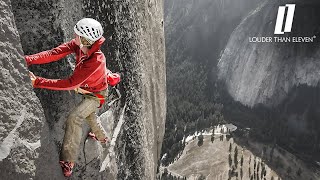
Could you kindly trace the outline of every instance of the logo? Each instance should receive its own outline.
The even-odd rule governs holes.
[[[295,12],[295,8],[296,4],[287,4],[284,6],[279,6],[276,22],[274,33],[276,35],[272,36],[257,36],[249,37],[249,42],[252,43],[313,43],[317,37],[315,35],[309,36],[280,36],[284,34],[291,32]]]
[[[274,34],[283,34],[286,32],[291,32],[294,15],[295,9],[295,4],[287,4],[284,6],[279,6],[278,12],[275,29]],[[286,13],[286,19],[284,23],[285,15]],[[283,24],[285,24],[284,28],[283,29]],[[286,12],[287,9],[287,14]]]

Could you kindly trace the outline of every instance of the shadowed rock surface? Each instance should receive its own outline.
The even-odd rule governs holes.
[[[71,179],[154,179],[164,132],[166,98],[164,40],[162,20],[163,12],[162,1],[158,0],[148,1],[95,1],[87,0],[81,1],[48,0],[32,1],[28,0],[22,1],[13,0],[1,2],[1,29],[6,32],[1,34],[1,69],[2,79],[0,83],[1,99],[1,129],[0,134],[1,158],[10,147],[7,157],[3,157],[0,162],[1,175],[1,179],[64,179],[58,161],[64,133],[64,123],[69,112],[75,105],[81,101],[81,96],[63,91],[53,91],[41,89],[32,90],[26,66],[22,54],[31,54],[50,49],[73,38],[73,25],[83,17],[92,17],[101,22],[105,31],[104,35],[107,39],[102,49],[106,56],[109,69],[121,73],[123,78],[120,87],[122,98],[110,108],[104,107],[98,112],[110,136],[116,130],[109,150],[90,139],[85,139],[90,128],[84,122],[83,139],[78,161]],[[28,68],[37,75],[49,78],[67,78],[72,72],[74,59],[72,55],[64,59],[53,63],[41,65],[33,65]],[[13,137],[17,141],[11,145],[10,141],[5,141],[7,137]],[[105,168],[100,169],[103,162]]]

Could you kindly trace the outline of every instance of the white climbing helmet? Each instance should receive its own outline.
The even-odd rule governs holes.
[[[76,34],[85,38],[88,40],[90,40],[92,44],[96,41],[102,37],[103,33],[103,29],[100,23],[94,19],[90,18],[84,18],[79,21],[78,21],[74,27],[74,30]]]

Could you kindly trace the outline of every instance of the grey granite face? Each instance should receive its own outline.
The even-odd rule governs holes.
[[[86,140],[85,136],[89,130],[88,126],[84,122],[83,141],[79,158],[72,179],[154,179],[164,132],[166,96],[164,34],[162,21],[163,17],[163,5],[161,0],[143,1],[96,1],[86,0],[82,2],[74,0],[70,1],[56,0],[24,1],[9,0],[1,2],[0,16],[2,29],[5,33],[0,34],[1,58],[0,66],[2,77],[0,81],[1,102],[0,123],[0,179],[64,179],[58,162],[60,150],[64,133],[64,124],[69,111],[82,99],[77,94],[60,91],[52,91],[41,89],[32,90],[26,64],[21,56],[25,54],[31,54],[52,48],[73,38],[73,25],[83,17],[94,17],[102,23],[105,31],[106,42],[102,49],[107,58],[108,68],[121,73],[123,77],[120,87],[123,98],[108,109],[104,108],[100,110],[99,115],[113,140],[108,149],[90,140]],[[51,78],[66,78],[72,73],[73,63],[73,55],[60,61],[43,65],[31,66],[29,70],[40,76]]]
[[[264,3],[249,15],[236,29],[231,36],[227,45],[218,64],[219,72],[219,78],[225,81],[229,93],[235,100],[251,107],[259,103],[268,106],[275,106],[281,103],[293,87],[303,84],[310,86],[317,86],[320,79],[319,73],[320,63],[318,60],[320,55],[319,46],[319,26],[318,21],[320,14],[316,9],[320,7],[320,3],[316,1],[293,1],[269,2]],[[292,32],[284,35],[275,35],[278,37],[316,37],[313,43],[280,43],[274,41],[270,43],[259,43],[249,42],[249,37],[274,37],[274,31],[278,8],[280,5],[284,5],[287,3],[296,3],[296,7],[292,30]]]
[[[0,39],[0,55],[1,59],[0,64],[0,72],[1,76],[0,85],[0,166],[1,171],[0,179],[20,179],[27,179],[35,176],[36,163],[35,162],[40,153],[39,148],[41,146],[40,139],[40,133],[44,119],[43,109],[42,108],[39,100],[36,95],[32,90],[31,82],[28,76],[26,65],[21,55],[23,54],[19,36],[12,11],[10,1],[1,1],[0,6],[0,26],[1,30]]]

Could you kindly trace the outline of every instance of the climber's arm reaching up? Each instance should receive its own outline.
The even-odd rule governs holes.
[[[72,53],[73,52],[75,52],[77,45],[76,46],[75,41],[74,39],[70,41],[50,50],[45,51],[35,54],[31,55],[27,55],[24,57],[26,61],[28,66],[34,64],[43,64],[53,62],[59,60],[64,57]]]

